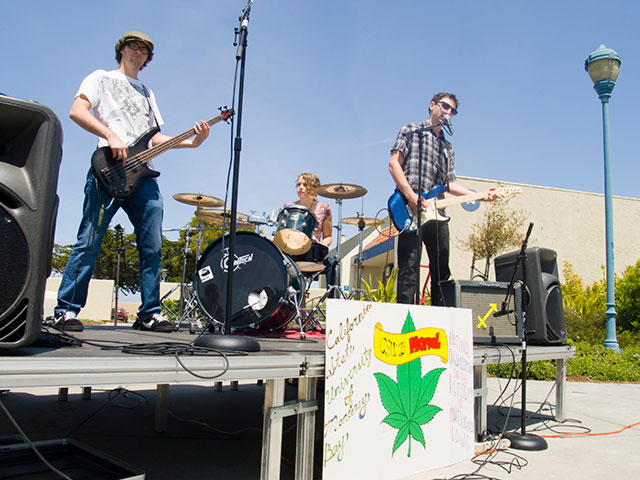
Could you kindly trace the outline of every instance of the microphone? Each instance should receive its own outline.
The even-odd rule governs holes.
[[[514,312],[512,310],[505,308],[500,309],[502,310],[497,311],[492,315],[497,318]]]
[[[452,126],[451,117],[447,114],[446,113],[443,117],[442,122],[443,120],[443,126],[445,130],[450,136],[453,135],[453,130]]]

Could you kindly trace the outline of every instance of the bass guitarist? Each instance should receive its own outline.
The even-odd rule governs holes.
[[[68,331],[82,331],[83,326],[76,316],[86,302],[88,286],[104,235],[114,214],[121,208],[125,211],[134,227],[140,262],[140,286],[142,302],[133,329],[161,332],[174,331],[174,326],[162,316],[159,294],[161,259],[161,235],[163,212],[163,202],[156,179],[146,176],[126,199],[114,199],[101,187],[90,169],[86,179],[82,219],[77,236],[77,241],[68,260],[58,293],[58,300],[53,321],[55,327]],[[98,147],[110,147],[112,158],[126,166],[129,148],[133,141],[151,129],[160,127],[163,123],[153,92],[138,80],[138,74],[154,57],[154,45],[149,35],[136,31],[128,31],[115,45],[115,57],[120,67],[112,71],[97,70],[84,79],[76,95],[70,111],[70,118],[84,129],[98,137]],[[177,148],[196,148],[209,136],[209,124],[199,121],[194,128],[195,136],[176,144]],[[159,132],[151,137],[150,146],[158,145],[172,138]]]
[[[457,114],[458,100],[454,94],[445,92],[434,95],[429,104],[429,117],[425,122],[408,124],[402,127],[392,147],[389,163],[389,171],[399,191],[415,215],[417,211],[418,191],[428,192],[435,187],[441,185],[448,187],[448,193],[458,196],[470,194],[472,191],[457,183],[454,168],[454,152],[451,143],[445,138],[441,126]],[[421,228],[421,239],[428,254],[431,279],[431,291],[432,305],[445,305],[439,286],[440,281],[447,280],[450,276],[449,261],[449,231],[448,222],[430,221],[423,224]],[[398,256],[397,303],[416,304],[416,278],[419,274],[416,229],[404,231],[399,235],[397,248]],[[493,201],[498,195],[491,188],[482,200]],[[420,172],[420,157],[422,157],[422,168]]]

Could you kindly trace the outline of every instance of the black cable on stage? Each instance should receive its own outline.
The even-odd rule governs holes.
[[[69,437],[84,425],[91,419],[97,415],[100,411],[120,396],[126,397],[128,393],[129,394],[136,395],[142,398],[138,403],[147,403],[146,397],[144,395],[134,392],[122,387],[118,387],[110,391],[107,401],[102,404],[87,417],[65,435],[64,438],[68,438]]]
[[[28,444],[31,449],[38,458],[45,466],[65,480],[72,480],[72,479],[52,465],[52,464],[45,459],[38,449],[28,437],[22,429],[18,423],[4,404],[0,398],[0,407],[3,411],[16,430],[20,435],[26,444]]]

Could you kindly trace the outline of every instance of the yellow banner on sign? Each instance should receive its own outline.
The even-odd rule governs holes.
[[[438,355],[444,364],[448,361],[448,344],[446,333],[443,329],[433,328],[425,328],[406,333],[391,333],[383,331],[381,323],[376,323],[374,331],[374,352],[376,357],[380,360],[391,365],[401,365],[426,355]]]

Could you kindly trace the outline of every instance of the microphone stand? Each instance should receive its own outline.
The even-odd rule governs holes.
[[[117,327],[118,308],[119,290],[119,283],[120,269],[121,257],[124,253],[123,228],[118,224],[114,227],[116,231],[116,234],[120,241],[120,245],[117,249],[117,261],[115,283],[114,290],[115,288],[115,296],[113,318],[114,323],[114,327]]]
[[[512,448],[520,450],[536,451],[545,450],[548,446],[546,440],[539,436],[526,433],[526,387],[527,375],[526,371],[527,365],[527,339],[526,316],[524,309],[518,299],[519,295],[516,295],[516,313],[517,321],[521,321],[522,331],[521,382],[522,380],[521,397],[521,432],[507,432],[502,437],[510,440]],[[494,316],[499,316],[508,313],[509,298],[512,292],[519,266],[522,266],[522,278],[524,283],[526,280],[527,265],[526,252],[528,240],[533,228],[533,223],[530,223],[527,233],[521,247],[520,251],[516,257],[512,276],[506,296],[500,311],[495,313]],[[527,287],[525,283],[522,290],[526,290]]]
[[[416,232],[416,266],[415,283],[414,304],[419,304],[421,294],[420,281],[420,271],[422,248],[422,232],[421,227],[422,199],[422,192],[423,188],[422,184],[423,158],[423,133],[445,125],[443,122],[435,125],[431,125],[414,130],[411,134],[418,134],[419,136],[418,183],[418,192]]]
[[[234,144],[233,174],[231,204],[231,219],[230,223],[227,277],[227,284],[224,329],[223,335],[209,334],[203,334],[195,340],[194,345],[224,350],[247,351],[260,351],[260,344],[252,337],[237,335],[231,335],[231,321],[233,278],[234,263],[236,246],[236,226],[239,173],[241,145],[242,144],[241,131],[243,104],[244,80],[248,27],[251,5],[254,0],[250,0],[240,16],[240,27],[234,30],[237,37],[236,61],[240,61],[240,71],[238,97],[238,106],[236,114],[236,133]]]

